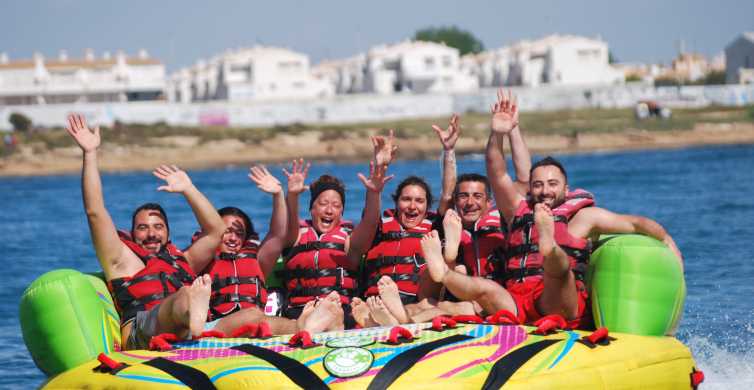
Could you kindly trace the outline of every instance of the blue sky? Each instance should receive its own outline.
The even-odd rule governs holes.
[[[496,48],[519,39],[540,37],[552,33],[568,33],[604,38],[620,61],[668,62],[676,55],[679,40],[684,39],[686,48],[708,55],[717,54],[742,31],[754,31],[754,1],[648,0],[622,1],[601,0],[455,1],[444,0],[362,1],[333,0],[307,1],[219,1],[170,0],[142,1],[5,0],[0,3],[0,49],[12,58],[29,58],[36,50],[48,56],[56,56],[59,50],[66,49],[71,57],[82,57],[84,48],[93,48],[99,56],[105,50],[115,52],[118,48],[134,54],[140,47],[159,58],[172,70],[233,47],[248,46],[257,43],[287,47],[308,54],[314,62],[328,58],[343,58],[364,51],[375,44],[395,42],[410,37],[418,28],[451,24],[470,31],[483,41],[487,48]]]

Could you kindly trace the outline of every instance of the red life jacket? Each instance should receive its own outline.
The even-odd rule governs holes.
[[[267,296],[265,285],[265,277],[262,271],[257,258],[259,247],[258,236],[252,235],[244,243],[237,253],[229,253],[217,251],[215,257],[207,267],[204,272],[212,277],[212,293],[210,299],[210,320],[220,318],[239,310],[251,307],[263,308],[266,302]]]
[[[466,267],[470,275],[488,278],[493,278],[502,268],[502,254],[505,244],[505,232],[508,226],[502,225],[499,210],[494,209],[489,211],[477,220],[471,231],[464,229],[462,231],[459,256]]]
[[[511,224],[508,242],[505,279],[506,284],[521,282],[528,279],[541,278],[543,271],[543,256],[539,253],[538,242],[538,232],[534,224],[534,212],[528,201],[524,200],[520,204]],[[573,272],[578,280],[583,280],[591,250],[591,244],[588,239],[572,236],[568,231],[568,222],[580,209],[594,205],[594,199],[592,194],[583,190],[576,190],[568,193],[565,202],[552,210],[555,226],[554,236],[557,243],[567,255]]]
[[[419,241],[424,235],[432,230],[434,225],[440,219],[436,213],[428,212],[424,220],[414,228],[407,230],[402,226],[394,216],[396,212],[392,208],[384,211],[375,239],[375,243],[367,253],[366,258],[365,269],[368,276],[365,296],[373,296],[379,294],[377,283],[382,276],[389,275],[396,283],[404,303],[415,303],[419,285],[420,270],[426,265]]]
[[[148,310],[157,305],[165,298],[185,285],[190,285],[196,276],[186,260],[182,252],[169,242],[161,248],[158,253],[151,253],[133,241],[128,233],[118,231],[119,236],[122,242],[132,250],[145,264],[144,268],[132,276],[113,279],[108,282],[108,288],[114,299],[115,305],[121,316],[122,324],[135,317],[137,312]]]
[[[348,262],[345,244],[352,231],[353,225],[347,221],[341,221],[340,225],[326,233],[318,234],[310,220],[300,221],[300,235],[297,245],[284,249],[283,254],[285,269],[279,274],[286,287],[290,306],[301,306],[318,297],[322,297],[333,291],[338,291],[344,304],[349,302],[356,292],[357,284],[352,272],[347,269]]]

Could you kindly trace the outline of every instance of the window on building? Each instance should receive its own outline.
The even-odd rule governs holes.
[[[282,71],[293,71],[298,70],[302,67],[302,63],[298,61],[282,61],[278,63],[278,69]]]
[[[432,57],[425,57],[424,61],[425,63],[425,68],[428,70],[434,69],[435,63],[435,59]]]
[[[444,56],[443,55],[442,60],[443,67],[448,68],[450,68],[452,65],[452,58],[449,56]]]
[[[297,81],[292,84],[293,87],[297,89],[303,89],[306,87],[306,83],[302,81]]]

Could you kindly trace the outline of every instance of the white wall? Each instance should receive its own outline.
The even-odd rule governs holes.
[[[236,126],[270,126],[297,123],[344,124],[358,122],[375,122],[410,118],[439,117],[471,111],[487,113],[496,96],[495,88],[487,88],[474,93],[452,94],[396,95],[387,96],[371,95],[353,95],[296,101],[252,103],[214,102],[184,104],[161,102],[146,102],[57,105],[0,106],[0,130],[10,130],[9,116],[14,112],[19,112],[31,118],[35,125],[47,127],[64,127],[66,115],[71,112],[83,112],[92,123],[111,125],[116,120],[126,123],[146,123],[165,122],[172,125],[195,126],[210,124]],[[712,104],[727,106],[754,104],[754,85],[667,87],[656,88],[639,84],[590,88],[566,87],[513,88],[523,111],[597,107],[632,107],[640,99],[654,99],[674,107],[700,107]]]

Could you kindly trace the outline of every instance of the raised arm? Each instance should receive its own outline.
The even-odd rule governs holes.
[[[257,185],[259,190],[272,195],[273,199],[273,207],[270,222],[269,232],[262,242],[258,254],[258,261],[263,272],[266,276],[271,272],[284,247],[287,232],[288,216],[285,199],[280,181],[270,174],[266,167],[262,166],[255,166],[250,169],[249,179]]]
[[[528,148],[524,140],[519,126],[517,126],[509,133],[509,139],[511,150],[512,159],[516,176],[514,183],[515,183],[518,193],[525,196],[528,192],[529,188],[530,172],[532,164],[531,156]]]
[[[486,151],[486,161],[487,173],[497,206],[507,222],[511,221],[520,202],[524,197],[518,192],[514,183],[507,171],[507,166],[503,150],[503,139],[505,135],[510,133],[518,124],[518,116],[517,107],[513,101],[510,94],[506,97],[501,89],[498,93],[498,100],[492,108],[491,132]]]
[[[286,198],[286,204],[288,212],[288,219],[285,238],[284,239],[284,247],[291,247],[298,241],[299,235],[299,195],[309,188],[304,184],[311,164],[306,162],[303,159],[295,160],[292,161],[292,167],[290,172],[285,169],[283,171],[287,178],[288,182],[288,192]]]
[[[92,240],[97,257],[107,279],[111,279],[130,275],[138,271],[135,266],[139,260],[119,239],[116,228],[109,213],[105,208],[101,180],[98,168],[97,150],[101,142],[99,127],[89,128],[83,115],[71,113],[68,117],[68,124],[66,129],[83,151],[82,186],[83,201]]]
[[[445,130],[436,125],[431,125],[438,137],[443,147],[443,163],[442,186],[442,190],[438,207],[439,214],[444,215],[446,211],[451,207],[453,192],[456,182],[457,173],[455,152],[454,147],[460,135],[459,116],[454,113],[449,122],[448,128]]]
[[[348,259],[352,267],[357,267],[363,255],[370,248],[380,220],[381,204],[381,193],[386,183],[394,177],[392,175],[386,176],[387,165],[378,165],[370,161],[370,174],[369,179],[359,172],[358,176],[366,189],[365,204],[361,221],[354,229],[350,237],[348,252]]]
[[[189,264],[196,273],[201,272],[213,258],[217,247],[220,243],[223,234],[226,228],[224,223],[217,211],[207,198],[196,188],[187,174],[175,165],[162,165],[153,170],[153,175],[160,179],[165,181],[165,185],[159,186],[158,191],[182,194],[191,208],[204,234],[187,249],[184,254]]]
[[[618,214],[602,208],[594,207],[591,207],[580,210],[569,223],[568,229],[570,233],[579,237],[585,237],[598,238],[600,234],[623,233],[636,233],[646,235],[661,241],[667,245],[674,253],[682,264],[682,255],[671,236],[667,232],[660,224],[653,220],[645,217],[633,215]]]

